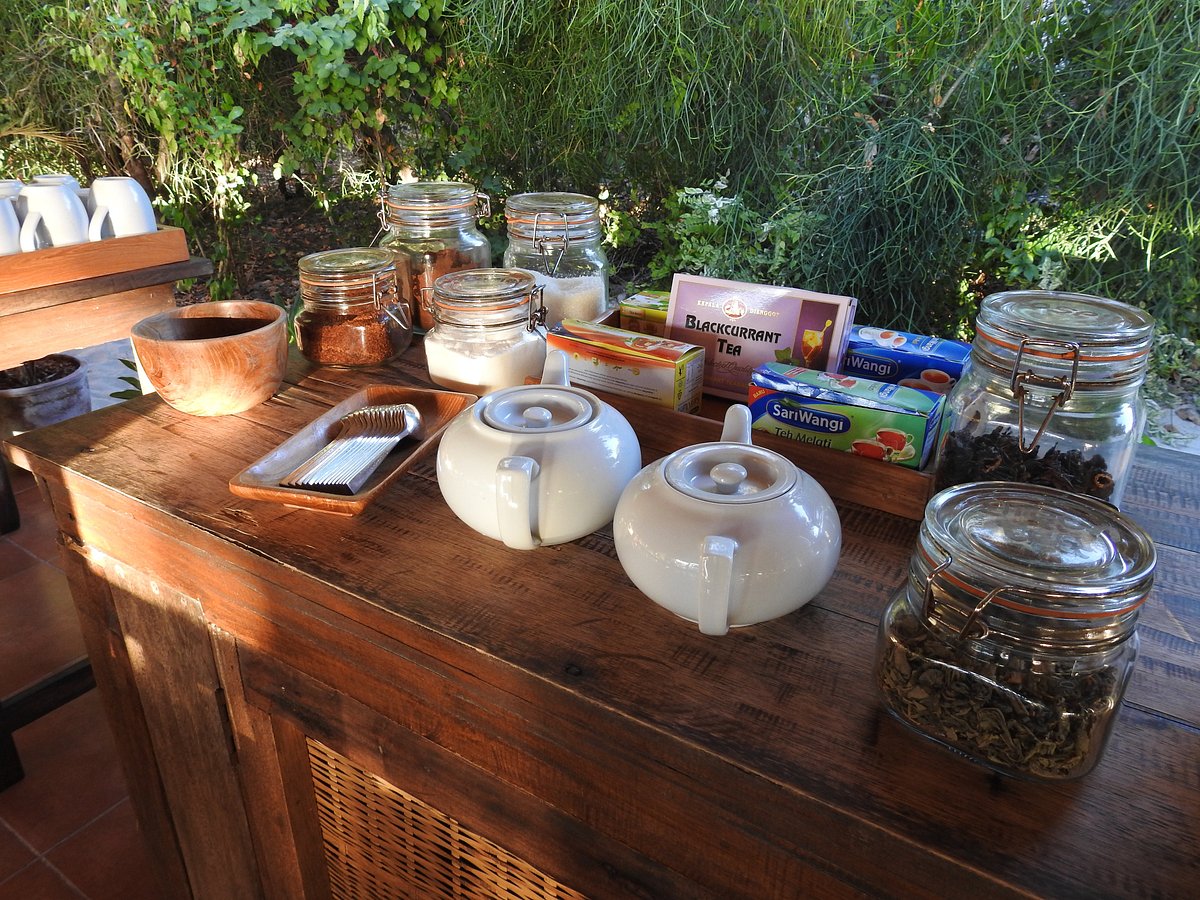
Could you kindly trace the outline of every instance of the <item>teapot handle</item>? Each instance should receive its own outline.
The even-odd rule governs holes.
[[[534,549],[540,545],[540,539],[534,536],[533,509],[533,482],[541,472],[538,463],[531,458],[517,456],[501,458],[496,471],[496,502],[500,539],[510,549]]]
[[[570,386],[568,357],[565,351],[559,350],[552,350],[547,353],[541,380],[541,384],[547,385]]]
[[[744,404],[733,404],[726,410],[721,438],[721,442],[733,442],[745,444],[751,444],[751,410]]]
[[[698,623],[700,632],[710,635],[722,635],[728,633],[733,577],[733,560],[739,545],[734,539],[720,536],[705,536],[700,557],[700,571]]]

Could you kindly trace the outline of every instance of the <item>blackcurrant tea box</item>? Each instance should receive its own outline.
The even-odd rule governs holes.
[[[667,316],[667,337],[705,348],[704,392],[746,402],[751,373],[763,363],[780,363],[833,372],[838,371],[857,304],[856,298],[815,292],[793,287],[755,284],[676,273],[673,280]]]

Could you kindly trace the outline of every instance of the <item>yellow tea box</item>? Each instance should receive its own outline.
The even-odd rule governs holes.
[[[571,384],[643,400],[679,411],[693,413],[699,411],[702,391],[704,366],[704,349],[700,346],[578,319],[565,319],[547,332],[547,350],[564,350],[568,357]]]
[[[621,328],[641,333],[662,336],[666,336],[666,324],[670,295],[670,291],[644,291],[633,295],[619,302],[619,320]]]

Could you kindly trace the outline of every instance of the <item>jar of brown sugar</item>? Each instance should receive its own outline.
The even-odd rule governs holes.
[[[389,185],[383,197],[382,215],[387,233],[379,244],[395,252],[401,294],[409,305],[413,323],[425,332],[434,326],[432,299],[434,281],[443,275],[453,272],[490,266],[491,250],[489,240],[477,229],[477,219],[491,213],[487,196],[476,191],[473,185],[461,182],[418,182]]]
[[[404,351],[411,343],[412,331],[409,307],[400,296],[394,253],[382,248],[349,248],[319,252],[305,256],[299,262],[300,291],[293,312],[294,331],[298,347],[306,358],[319,365],[342,367],[366,367],[386,363]]]

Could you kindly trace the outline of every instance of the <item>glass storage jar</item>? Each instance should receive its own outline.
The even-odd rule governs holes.
[[[410,306],[412,321],[422,330],[433,328],[432,301],[433,284],[438,277],[451,272],[490,266],[491,250],[489,240],[477,229],[477,220],[490,214],[490,204],[486,195],[476,191],[473,185],[461,182],[418,182],[389,185],[383,197],[382,217],[387,233],[379,243],[396,253],[401,293]]]
[[[442,275],[434,284],[433,307],[435,326],[426,336],[424,343],[429,374],[433,382],[450,389],[482,395],[498,389],[524,384],[527,377],[540,378],[546,360],[546,341],[543,326],[545,312],[541,299],[542,291],[530,273],[519,269],[483,268]]]
[[[1144,311],[1114,300],[1073,293],[1040,291],[1017,291],[994,294],[983,300],[976,321],[976,334],[964,373],[947,396],[936,463],[936,489],[983,479],[1038,483],[1093,496],[1119,506],[1146,415],[1139,390],[1146,372],[1155,321]]]
[[[601,229],[598,199],[586,195],[561,192],[520,193],[509,197],[505,205],[508,242],[503,258],[504,266],[525,269],[533,273],[544,292],[547,327],[552,327],[565,318],[596,319],[608,310],[609,263],[601,245]]]
[[[346,248],[319,252],[302,257],[299,262],[299,294],[293,308],[293,325],[297,346],[307,359],[321,365],[340,367],[365,367],[386,363],[407,349],[411,342],[412,332],[409,310],[399,294],[394,253],[380,248]]]
[[[1153,584],[1155,544],[1138,526],[1103,501],[1045,486],[983,481],[951,488],[934,495],[927,507],[906,582],[881,616],[876,657],[876,678],[888,711],[915,731],[994,770],[1038,781],[1079,778],[1096,766],[1108,739],[1137,653],[1136,616]]]

